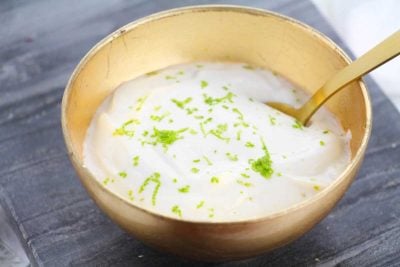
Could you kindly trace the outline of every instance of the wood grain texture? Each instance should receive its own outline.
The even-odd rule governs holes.
[[[89,198],[79,182],[67,157],[60,126],[60,103],[64,87],[70,74],[83,55],[96,43],[110,32],[131,21],[151,13],[178,6],[208,3],[212,1],[124,0],[97,1],[63,0],[57,1],[43,0],[31,1],[5,0],[0,3],[0,96],[0,198],[33,264],[39,266],[195,266],[296,266],[300,265],[387,266],[400,265],[400,116],[389,101],[371,80],[367,80],[373,102],[374,116],[374,126],[372,136],[363,167],[350,189],[334,211],[310,232],[294,243],[268,254],[244,261],[215,264],[192,262],[154,251],[123,232],[102,213]],[[341,44],[336,35],[310,2],[293,0],[274,1],[258,0],[236,0],[211,2],[247,5],[270,9],[294,17],[311,25]]]

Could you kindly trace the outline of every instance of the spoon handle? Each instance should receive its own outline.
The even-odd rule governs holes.
[[[346,85],[378,67],[388,61],[400,54],[400,30],[390,36],[353,62],[338,72],[324,84],[322,88],[315,92],[308,102],[306,102],[300,110],[301,114],[301,120],[303,123],[307,123],[309,119],[319,107],[333,95]]]

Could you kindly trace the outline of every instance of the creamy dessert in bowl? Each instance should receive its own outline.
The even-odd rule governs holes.
[[[284,209],[309,198],[325,188],[342,172],[350,161],[350,132],[345,133],[336,119],[330,112],[323,110],[314,117],[309,127],[304,127],[294,119],[266,105],[267,101],[278,101],[298,105],[305,100],[306,94],[275,73],[245,64],[196,62],[154,71],[122,84],[101,104],[88,129],[84,146],[84,164],[105,187],[126,200],[144,208],[163,215],[192,220],[217,222],[245,220],[259,218]]]
[[[153,15],[124,26],[97,44],[81,61],[72,75],[64,94],[62,108],[62,126],[68,153],[82,183],[97,205],[116,223],[139,240],[158,249],[189,258],[210,261],[240,259],[266,252],[295,240],[326,216],[345,193],[361,164],[371,130],[371,109],[368,94],[362,81],[352,83],[325,103],[326,110],[316,115],[311,126],[303,129],[292,118],[278,113],[263,103],[269,99],[299,104],[338,70],[351,61],[337,45],[310,27],[292,19],[268,11],[232,6],[202,6],[172,10]]]

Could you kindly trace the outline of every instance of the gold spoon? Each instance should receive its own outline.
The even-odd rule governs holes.
[[[318,90],[312,96],[304,105],[297,109],[287,104],[276,102],[267,102],[268,105],[280,111],[293,117],[305,126],[311,117],[326,101],[346,85],[362,76],[366,74],[400,54],[400,30],[393,34],[353,62],[339,71],[332,77]]]

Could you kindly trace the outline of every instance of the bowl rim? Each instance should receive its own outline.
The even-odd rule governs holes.
[[[135,20],[123,26],[106,36],[92,47],[79,62],[72,73],[66,85],[62,99],[61,110],[61,122],[62,130],[68,154],[74,166],[80,167],[99,187],[105,193],[129,206],[138,209],[150,216],[154,216],[164,220],[169,220],[182,223],[201,225],[236,225],[251,224],[274,219],[302,209],[323,198],[346,179],[350,173],[362,159],[366,150],[371,133],[372,125],[372,110],[370,97],[366,86],[362,78],[358,82],[364,99],[366,112],[365,113],[366,118],[365,131],[358,149],[351,161],[336,179],[325,188],[313,196],[305,200],[292,205],[285,209],[262,216],[254,218],[231,221],[213,221],[182,219],[158,213],[139,206],[128,201],[112,191],[105,188],[84,165],[75,155],[68,128],[67,117],[67,106],[72,85],[82,69],[95,53],[108,43],[113,40],[119,37],[126,32],[147,23],[166,18],[194,12],[233,12],[265,17],[275,17],[311,33],[313,35],[317,37],[317,41],[322,42],[333,50],[348,64],[352,62],[351,58],[333,41],[329,37],[310,26],[300,21],[288,16],[272,11],[264,9],[238,5],[218,5],[194,5],[170,9],[152,14]],[[83,179],[78,175],[79,179]]]

